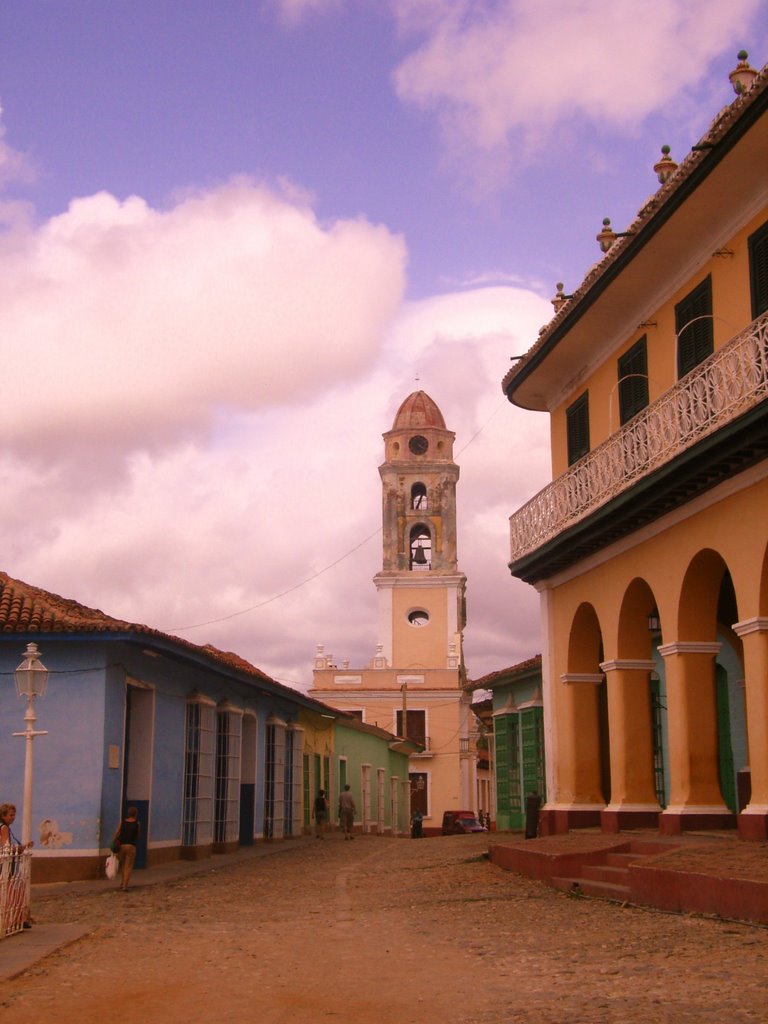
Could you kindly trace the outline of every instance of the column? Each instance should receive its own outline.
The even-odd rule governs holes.
[[[751,789],[750,802],[738,817],[738,832],[744,839],[768,840],[768,617],[755,617],[732,625],[734,632],[742,639],[744,656],[745,680],[745,696]]]
[[[676,641],[659,646],[659,653],[664,657],[667,687],[670,771],[670,803],[660,817],[660,831],[665,834],[676,835],[687,829],[721,829],[735,826],[735,818],[724,804],[720,790],[716,704],[714,685],[714,660],[722,645],[714,642]]]
[[[600,813],[606,804],[601,788],[600,767],[599,711],[596,687],[604,681],[602,673],[565,673],[560,676],[557,716],[558,740],[558,756],[556,766],[556,790],[553,798],[548,798],[547,807],[553,816],[554,832],[565,833],[571,828],[600,826]]]
[[[655,792],[652,727],[648,681],[649,673],[656,668],[653,660],[612,660],[599,665],[607,678],[607,689],[610,747],[611,791],[610,803],[601,813],[602,831],[617,832],[622,828],[658,827],[658,816],[661,810]]]

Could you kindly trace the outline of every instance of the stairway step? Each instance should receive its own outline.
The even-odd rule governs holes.
[[[629,886],[629,872],[627,867],[623,865],[618,866],[614,865],[605,864],[603,865],[586,865],[582,866],[581,871],[582,878],[594,881],[602,881],[622,885]]]
[[[591,897],[608,899],[619,902],[627,902],[630,898],[630,891],[628,886],[613,883],[582,878],[553,878],[550,883],[556,888],[574,895],[582,895]]]
[[[623,852],[611,852],[606,855],[606,865],[623,868],[627,868],[630,864],[638,862],[645,855],[637,853]]]

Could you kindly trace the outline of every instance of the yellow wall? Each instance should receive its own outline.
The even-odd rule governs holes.
[[[649,390],[649,400],[653,401],[675,384],[677,377],[675,335],[675,305],[710,274],[712,279],[712,296],[714,347],[718,350],[752,320],[748,251],[747,241],[749,236],[767,221],[768,209],[764,209],[743,228],[731,237],[723,247],[733,250],[734,256],[711,256],[660,306],[648,312],[647,320],[656,322],[656,327],[639,328],[627,337],[616,338],[612,355],[576,385],[551,413],[552,475],[557,477],[568,469],[567,455],[566,410],[585,390],[589,391],[590,448],[594,449],[612,433],[619,429],[619,410],[617,360],[638,340],[645,334],[647,339]]]
[[[459,672],[441,671],[423,672],[424,684],[409,683],[407,693],[408,711],[424,711],[426,731],[429,738],[429,756],[410,758],[410,772],[423,772],[427,775],[429,814],[426,824],[431,828],[439,825],[444,811],[464,809],[462,799],[471,805],[475,793],[462,797],[461,790],[462,780],[460,744],[463,717],[467,716],[469,696],[459,689]],[[360,684],[333,684],[333,678],[344,674],[333,670],[315,671],[312,695],[343,711],[364,711],[364,721],[393,733],[397,732],[397,712],[402,710],[402,695],[398,681],[408,675],[408,670],[387,670],[363,669],[356,672],[360,677]]]
[[[446,664],[447,655],[446,638],[448,634],[447,593],[445,588],[429,588],[419,589],[408,587],[393,590],[393,659],[400,669],[433,667]],[[417,607],[429,611],[430,621],[426,626],[415,627],[408,622],[408,613]]]
[[[716,620],[717,594],[724,567],[731,573],[740,621],[768,614],[768,599],[765,582],[768,559],[768,477],[758,469],[744,475],[745,488],[734,492],[735,481],[729,481],[682,511],[671,515],[603,553],[605,560],[588,560],[574,577],[555,581],[549,599],[553,644],[548,685],[555,748],[558,752],[558,775],[551,799],[556,802],[600,802],[596,767],[597,737],[585,731],[596,719],[589,684],[560,682],[564,673],[599,673],[599,662],[637,658],[651,659],[653,649],[651,633],[642,634],[647,615],[656,604],[661,620],[663,644],[679,641],[710,643],[717,639]],[[716,732],[712,695],[706,690],[706,655],[692,677],[677,686],[686,698],[685,713],[674,715],[670,700],[669,726],[673,749],[683,749],[685,738],[674,731],[685,726],[693,736],[712,737],[710,752],[702,740],[702,755],[716,762]],[[673,767],[672,802],[712,803],[715,784],[693,791],[696,780],[691,774],[691,762]],[[743,661],[742,643],[725,622],[719,630]],[[595,619],[595,634],[603,643],[599,656],[589,638],[590,615]],[[623,735],[611,733],[611,743],[631,743],[631,731]],[[667,663],[668,679],[674,665]],[[618,750],[620,761],[626,750]]]

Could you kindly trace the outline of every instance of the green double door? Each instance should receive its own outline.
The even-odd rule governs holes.
[[[501,829],[523,829],[525,825],[525,798],[535,790],[545,800],[545,777],[543,727],[543,708],[536,706],[496,718],[494,724],[496,743],[497,827]]]

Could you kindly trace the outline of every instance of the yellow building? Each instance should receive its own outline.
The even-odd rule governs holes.
[[[617,236],[607,221],[597,237],[604,255],[570,297],[558,286],[554,316],[527,354],[507,375],[502,386],[514,405],[550,414],[553,482],[511,517],[511,572],[540,591],[548,794],[542,822],[548,832],[599,824],[607,831],[649,825],[671,835],[689,829],[737,826],[744,838],[768,837],[768,283],[768,74],[753,72],[742,53],[731,80],[737,93],[678,167],[665,147],[655,169],[661,185],[625,232]]]
[[[411,756],[409,768],[412,809],[423,812],[425,830],[439,828],[444,810],[475,808],[475,754],[470,749],[470,694],[461,689],[465,681],[462,647],[466,578],[457,566],[456,489],[460,469],[453,460],[454,433],[448,430],[438,406],[421,390],[407,397],[398,410],[391,430],[384,434],[386,460],[380,467],[383,495],[383,563],[374,580],[378,595],[379,627],[375,656],[366,668],[338,668],[320,645],[315,659],[312,695],[337,708],[354,713],[365,722],[419,742],[424,750]]]

